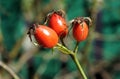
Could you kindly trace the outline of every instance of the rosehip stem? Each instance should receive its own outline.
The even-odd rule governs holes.
[[[74,47],[74,52],[77,53],[78,52],[78,48],[79,42],[77,42],[75,48]]]
[[[73,55],[74,53],[70,50],[68,49],[64,46],[58,43],[56,47],[54,48],[56,48],[60,51],[65,54],[69,54]]]
[[[83,79],[87,79],[87,76],[86,76],[84,71],[78,60],[76,56],[76,54],[72,55],[71,56],[77,67],[79,71],[83,78]]]
[[[79,71],[83,78],[83,79],[87,79],[87,76],[86,76],[82,67],[79,62],[79,59],[78,61],[76,54],[78,54],[70,50],[64,46],[58,43],[56,47],[54,48],[56,48],[60,51],[65,54],[69,54],[75,63]],[[77,51],[78,47],[78,45],[76,45],[80,43],[78,43],[76,44],[75,51]]]
[[[60,40],[64,47],[65,46],[66,47],[65,43],[64,42],[64,38],[60,38]]]

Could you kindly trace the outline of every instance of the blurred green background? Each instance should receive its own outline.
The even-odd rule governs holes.
[[[66,18],[68,22],[76,17],[91,17],[93,21],[93,23],[90,29],[89,36],[87,40],[82,42],[79,44],[79,48],[78,57],[89,79],[120,79],[120,1],[118,0],[0,0],[0,61],[2,61],[12,68],[20,77],[22,79],[82,79],[80,76],[74,63],[70,57],[63,54],[56,50],[55,50],[53,55],[51,51],[53,50],[40,47],[40,48],[34,46],[30,41],[27,35],[28,28],[34,23],[38,23],[42,24],[44,20],[46,15],[53,10],[57,10],[60,9],[64,10],[66,14]],[[70,49],[72,50],[75,45],[75,41],[70,33],[69,37],[66,37],[65,40]],[[8,73],[1,67],[0,70],[0,79],[12,79],[12,76]]]

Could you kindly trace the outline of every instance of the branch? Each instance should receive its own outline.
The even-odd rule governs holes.
[[[102,41],[112,42],[117,41],[119,41],[120,39],[120,38],[119,34],[115,33],[117,34],[103,34],[98,32],[94,32],[95,36],[95,39]]]
[[[20,79],[14,71],[4,63],[1,61],[0,62],[0,66],[10,73],[15,79]]]

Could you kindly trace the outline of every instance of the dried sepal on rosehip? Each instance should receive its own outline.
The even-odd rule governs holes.
[[[31,27],[30,28],[28,32],[29,37],[32,42],[32,40],[31,36],[32,34],[35,38],[38,44],[46,48],[53,48],[58,42],[58,36],[55,31],[48,27],[44,25],[35,25],[35,24]]]
[[[83,19],[86,23],[88,26],[89,28],[92,24],[92,19],[91,21],[90,17],[83,17]]]

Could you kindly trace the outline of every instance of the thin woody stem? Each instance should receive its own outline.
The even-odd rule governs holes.
[[[14,78],[15,79],[20,79],[14,71],[4,63],[1,61],[0,62],[0,66],[10,73]]]

